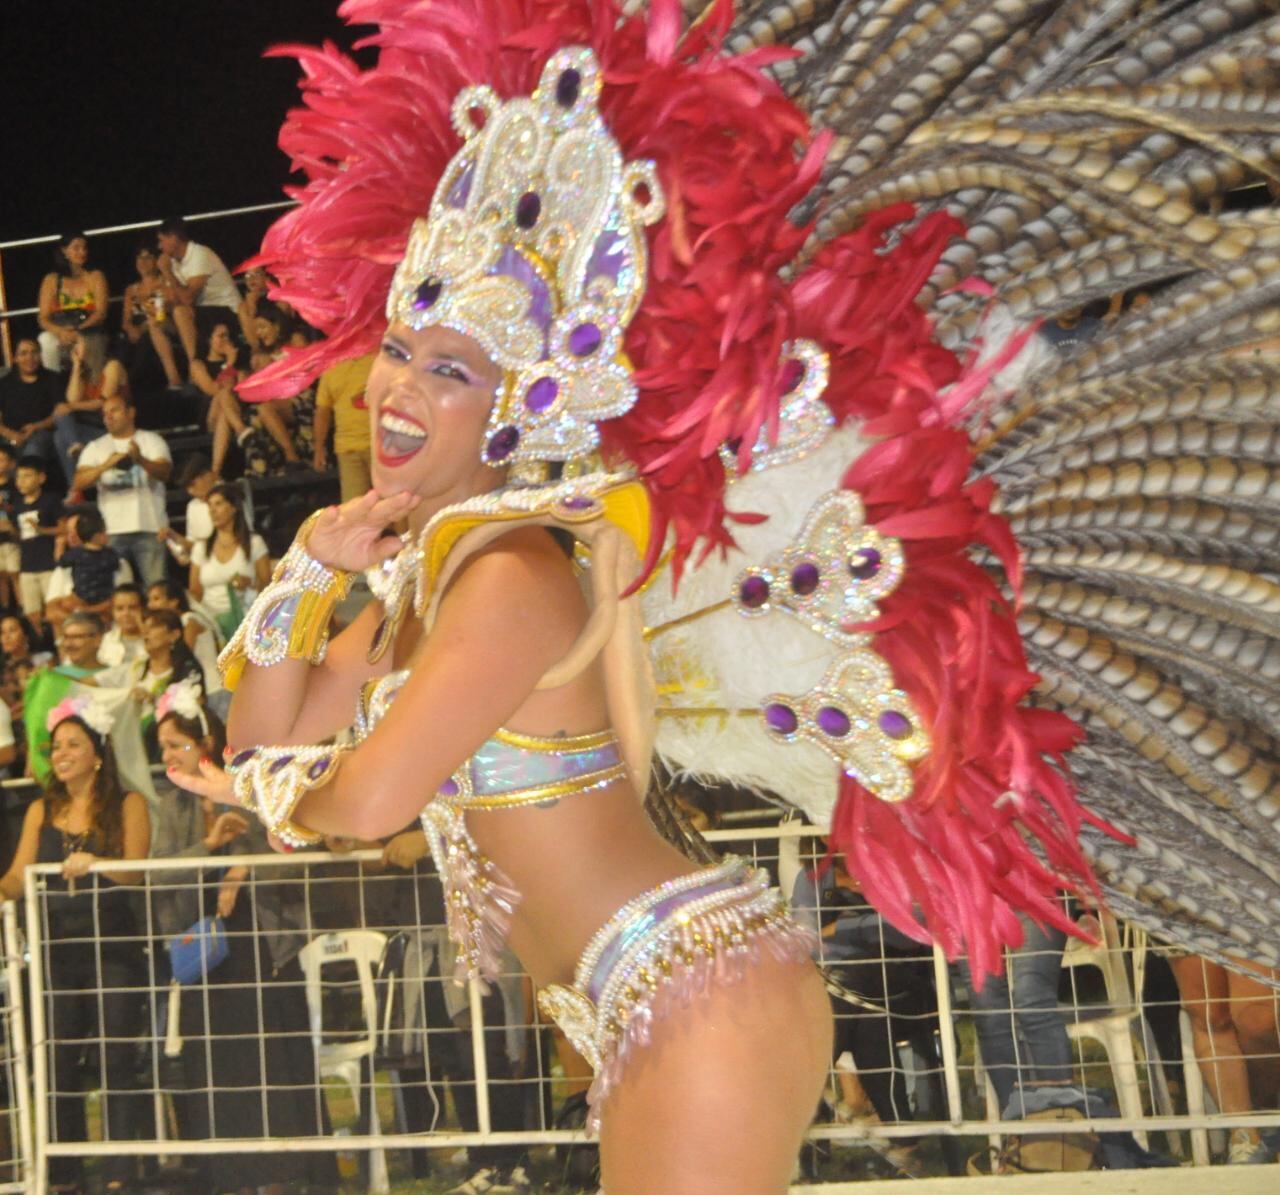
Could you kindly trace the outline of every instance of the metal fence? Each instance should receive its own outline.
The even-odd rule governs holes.
[[[42,1193],[89,1158],[104,1176],[129,1174],[137,1164],[181,1174],[183,1166],[227,1175],[227,1186],[257,1185],[279,1172],[325,1181],[358,1161],[363,1182],[384,1191],[393,1177],[410,1177],[426,1160],[425,1150],[470,1150],[474,1159],[553,1146],[565,1171],[590,1169],[590,1146],[580,1134],[585,1079],[582,1063],[540,1017],[516,960],[490,992],[453,982],[438,879],[425,861],[411,871],[385,865],[379,852],[150,859],[130,866],[144,873],[144,883],[126,888],[99,874],[67,883],[56,864],[31,866],[26,875],[25,950],[18,943],[13,904],[4,906],[6,984],[4,1047],[10,1155],[4,1188]],[[1052,1010],[1020,1001],[1021,967],[1013,969],[1012,999],[972,1001],[963,967],[901,937],[861,904],[854,882],[823,866],[811,827],[724,829],[709,836],[771,870],[820,927],[838,1028],[829,1095],[806,1149],[806,1172],[816,1180],[849,1177],[841,1156],[867,1155],[883,1169],[962,1174],[968,1156],[1007,1135],[1064,1131],[1062,1124],[1004,1120],[995,1090],[1032,1076],[1046,1079],[1024,1049],[1036,1015],[1059,1016],[1074,1046],[1065,1075],[1052,1076],[1081,1089],[1091,1113],[1068,1128],[1149,1134],[1149,1144],[1208,1162],[1211,1130],[1245,1124],[1280,1126],[1279,1113],[1224,1118],[1210,1108],[1188,1042],[1185,1013],[1151,982],[1156,963],[1144,936],[1103,918],[1097,942],[1041,952],[1066,1002]],[[223,908],[227,956],[202,975],[177,983],[175,940],[198,955],[200,938],[183,932],[200,914]],[[28,1086],[23,989],[29,1010],[31,1081]],[[1004,1039],[1012,1053],[980,1061]],[[232,1180],[251,1159],[253,1183]]]

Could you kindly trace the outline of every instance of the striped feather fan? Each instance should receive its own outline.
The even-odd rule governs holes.
[[[1133,839],[1129,846],[1086,825],[1083,843],[1115,908],[1160,936],[1215,959],[1280,964],[1280,304],[1280,7],[1272,0],[1000,0],[758,0],[741,5],[729,48],[787,45],[796,55],[772,68],[783,88],[835,138],[821,186],[795,215],[815,222],[805,257],[885,205],[901,201],[959,216],[968,229],[944,253],[921,295],[943,344],[964,351],[993,299],[1022,321],[1053,320],[1114,296],[1116,315],[1052,354],[1014,392],[969,412],[974,477],[989,478],[1023,555],[1019,624],[1031,666],[1040,677],[1031,702],[1070,715],[1087,735],[1066,761],[1084,803]],[[994,560],[984,561],[1007,591],[1010,582]],[[706,6],[685,0],[692,19]]]

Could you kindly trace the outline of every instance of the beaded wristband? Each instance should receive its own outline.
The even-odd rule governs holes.
[[[293,811],[306,792],[326,784],[332,779],[348,748],[324,747],[255,747],[239,751],[229,760],[226,770],[232,781],[233,792],[238,803],[256,816],[272,834],[291,847],[311,846],[321,842],[323,836],[299,826],[291,820]]]
[[[305,548],[320,511],[304,521],[291,547],[274,570],[271,582],[258,597],[217,660],[226,687],[234,689],[247,662],[268,668],[288,658],[305,660],[315,665],[323,661],[327,647],[329,628],[336,606],[347,596],[353,575],[345,570],[335,570],[315,561]]]

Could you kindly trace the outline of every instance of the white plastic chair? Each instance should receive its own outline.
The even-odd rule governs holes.
[[[386,935],[372,930],[351,930],[324,934],[312,940],[298,955],[304,975],[312,1038],[321,1077],[334,1077],[345,1083],[351,1092],[357,1114],[361,1113],[363,1105],[362,1068],[368,1064],[370,1080],[369,1133],[377,1136],[381,1131],[373,1079],[380,1030],[375,989],[376,972],[386,946]],[[362,1013],[362,1035],[352,1040],[326,1043],[323,1039],[323,1004],[321,975],[324,967],[337,964],[353,964],[356,970]],[[380,1148],[369,1151],[369,1190],[380,1193],[390,1190],[385,1150]]]
[[[1107,998],[1106,1005],[1074,1005],[1068,1013],[1067,1033],[1074,1041],[1093,1040],[1103,1047],[1112,1073],[1120,1115],[1137,1120],[1144,1114],[1139,1081],[1139,1064],[1148,1060],[1153,1105],[1158,1114],[1173,1116],[1173,1107],[1155,1039],[1134,993],[1143,990],[1148,939],[1145,932],[1126,922],[1122,930],[1112,915],[1102,912],[1090,920],[1090,929],[1097,925],[1097,946],[1073,937],[1068,940],[1062,966],[1074,969],[1090,966],[1097,968],[1103,976]],[[1172,1152],[1181,1155],[1182,1145],[1175,1133],[1167,1134]],[[1133,979],[1131,984],[1125,961],[1127,955],[1132,957]],[[1135,1135],[1144,1148],[1148,1145],[1146,1133],[1136,1130]]]

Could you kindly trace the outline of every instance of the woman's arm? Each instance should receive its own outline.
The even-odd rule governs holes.
[[[48,273],[42,279],[39,291],[37,320],[42,330],[53,334],[61,339],[66,340],[65,333],[70,330],[62,328],[54,322],[52,318],[57,286],[57,273]]]
[[[569,651],[587,618],[585,600],[568,563],[551,538],[537,528],[516,530],[465,565],[440,606],[437,620],[401,692],[368,739],[350,754],[330,784],[307,793],[294,811],[295,822],[321,834],[373,839],[396,833],[421,811],[446,779],[498,728],[504,725],[525,705],[543,674]]]
[[[270,579],[272,568],[270,556],[263,553],[253,564],[253,580],[254,588],[260,591],[266,587]]]
[[[204,592],[200,574],[201,566],[193,561],[189,568],[189,578],[188,589],[192,597],[197,601],[202,600]]]
[[[39,833],[44,816],[44,798],[37,798],[29,806],[24,817],[19,843],[8,869],[0,880],[0,890],[7,899],[19,899],[23,893],[24,874],[27,867],[36,861]]]
[[[196,357],[189,362],[189,380],[208,397],[213,398],[217,392],[218,388],[204,361]]]
[[[102,402],[120,392],[125,380],[125,369],[119,360],[113,358],[106,362],[103,372],[103,383],[101,393]]]

